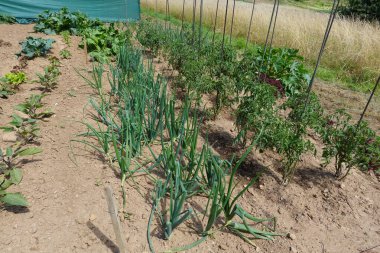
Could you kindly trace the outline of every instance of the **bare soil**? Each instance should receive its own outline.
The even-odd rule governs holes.
[[[86,117],[84,109],[92,92],[75,70],[91,70],[91,64],[86,62],[85,53],[78,48],[79,38],[73,37],[70,48],[73,58],[61,61],[61,75],[58,88],[43,99],[47,107],[52,109],[56,115],[40,123],[41,135],[37,142],[44,152],[20,163],[24,176],[20,185],[8,189],[13,192],[20,191],[26,196],[30,204],[27,209],[13,208],[0,208],[0,238],[1,252],[118,252],[103,190],[104,185],[109,185],[113,188],[117,202],[121,207],[121,198],[119,172],[113,170],[89,148],[71,140],[78,139],[77,134],[86,131],[85,126],[81,123]],[[241,168],[239,177],[241,188],[257,172],[263,172],[261,180],[244,195],[240,205],[257,217],[277,217],[277,231],[291,236],[277,237],[274,242],[255,240],[257,248],[249,245],[236,236],[223,230],[199,246],[187,252],[260,252],[339,253],[360,252],[373,253],[380,251],[380,222],[380,183],[374,176],[355,171],[342,182],[334,180],[332,168],[321,169],[319,160],[310,155],[305,155],[293,182],[285,188],[279,184],[278,158],[271,152],[262,153],[254,152]],[[123,235],[127,242],[128,252],[148,252],[146,229],[151,206],[150,197],[153,186],[145,176],[138,176],[136,180],[139,191],[132,185],[127,185],[127,219],[122,218]],[[56,42],[51,54],[58,56],[60,50],[65,47],[61,37],[31,34],[33,25],[0,25],[0,39],[8,46],[0,46],[0,76],[10,71],[17,62],[15,55],[20,49],[19,42],[29,35],[54,38]],[[231,143],[236,134],[231,113],[226,111],[217,120],[206,123],[201,133],[206,134],[213,147],[222,157],[229,158],[232,151],[238,151]],[[367,96],[327,84],[317,82],[316,89],[327,109],[333,110],[338,107],[347,107],[350,112],[358,116]],[[162,232],[155,221],[151,231],[154,243],[159,252],[177,246],[181,246],[192,242],[198,238],[189,223],[178,228],[169,241],[162,240]],[[37,83],[22,84],[20,91],[6,100],[0,98],[0,126],[7,123],[15,105],[21,102],[31,94],[39,92]],[[35,72],[41,72],[48,62],[44,57],[29,61],[26,71],[29,81],[35,79]],[[379,132],[380,126],[379,104],[376,100],[367,114],[372,127]],[[197,204],[205,201],[200,198],[189,203],[199,214],[203,208]],[[155,66],[160,71],[168,70],[163,63]],[[11,145],[0,138],[0,148]]]

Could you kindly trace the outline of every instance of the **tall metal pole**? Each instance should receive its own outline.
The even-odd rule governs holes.
[[[215,13],[214,26],[213,31],[212,44],[214,45],[215,36],[217,23],[218,12],[219,6],[219,1],[221,0],[217,0],[216,12]]]
[[[225,38],[226,26],[227,20],[228,10],[228,6],[229,0],[227,0],[226,3],[225,16],[224,21],[223,34],[222,41],[222,45],[221,52],[223,56],[224,53],[224,44]]]
[[[183,0],[182,12],[181,19],[182,19],[181,22],[181,34],[182,34],[184,26],[184,15],[185,11],[184,13],[185,9],[185,0]]]
[[[203,19],[202,21],[203,15],[203,0],[200,0],[200,17],[199,32],[198,51],[198,55],[199,55],[201,48],[202,32],[202,23]]]
[[[249,27],[247,35],[246,43],[245,48],[247,48],[250,37],[251,30],[253,17],[254,9],[256,0],[253,0],[252,7],[252,9],[250,18]]]
[[[274,0],[274,4],[273,7],[270,21],[268,29],[265,43],[263,53],[263,61],[265,61],[265,59],[268,43],[269,37],[272,30],[273,20],[274,16],[276,12],[277,2],[277,0]]]
[[[232,35],[234,22],[235,10],[236,0],[233,0],[233,5],[232,16],[231,21],[230,34],[230,38],[229,42],[231,45],[232,39]]]
[[[195,26],[196,10],[196,0],[193,0],[193,10],[192,25],[192,43],[194,43],[195,30]]]
[[[305,101],[303,113],[305,111],[310,99],[310,95],[315,78],[320,62],[322,55],[328,39],[336,15],[340,0],[334,0],[333,4],[329,18],[325,33],[317,60],[314,70],[313,74],[310,80],[307,91],[307,95]]]
[[[380,76],[379,76],[375,85],[372,91],[365,107],[363,111],[359,120],[358,119],[357,128],[358,128],[361,122],[362,121],[365,114],[372,99],[379,84],[380,80]]]
[[[276,9],[275,17],[272,31],[271,38],[269,46],[269,58],[268,56],[269,60],[271,55],[272,50],[272,46],[275,30],[277,19],[279,7],[279,0],[277,0],[277,4]]]

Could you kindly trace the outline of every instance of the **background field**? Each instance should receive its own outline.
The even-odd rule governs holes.
[[[368,91],[373,84],[380,70],[380,24],[359,21],[354,21],[338,17],[335,21],[322,61],[322,67],[318,75],[325,80],[343,83],[354,90]],[[309,65],[314,63],[320,48],[328,19],[328,14],[281,4],[279,11],[274,40],[274,45],[278,47],[287,47],[299,49]],[[255,8],[251,36],[251,42],[263,44],[265,40],[271,13],[273,6],[266,1],[257,0]],[[235,19],[233,30],[233,36],[246,38],[247,34],[252,4],[247,2],[236,1]],[[203,22],[205,26],[212,27],[215,18],[216,0],[204,1],[204,18]],[[165,0],[143,0],[141,3],[143,8],[165,13]],[[182,1],[169,1],[171,17],[181,18],[182,10]],[[222,31],[226,1],[220,0],[220,4],[218,14],[217,29]],[[190,22],[192,18],[192,1],[187,0],[185,6],[185,19]],[[232,11],[232,1],[230,1],[228,15],[227,31],[230,30]],[[197,8],[197,20],[199,20],[199,2]],[[313,0],[312,4],[317,3]]]

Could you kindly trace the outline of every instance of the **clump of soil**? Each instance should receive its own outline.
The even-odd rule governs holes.
[[[7,42],[1,39],[0,40],[0,47],[10,47],[13,45],[9,42]]]

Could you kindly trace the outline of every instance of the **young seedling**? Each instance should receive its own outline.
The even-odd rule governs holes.
[[[12,115],[12,120],[10,121],[8,126],[0,126],[0,130],[1,129],[5,132],[15,132],[18,138],[22,140],[22,143],[26,144],[31,142],[35,140],[35,139],[38,135],[39,129],[38,125],[37,127],[36,119],[25,118],[21,118],[21,117],[15,114]]]
[[[44,92],[48,92],[56,88],[58,84],[58,78],[61,73],[56,65],[56,61],[53,61],[50,65],[44,68],[44,72],[43,74],[39,73],[36,73],[39,79],[34,81],[40,83],[44,91]]]
[[[25,148],[21,148],[20,145],[14,145],[16,146],[6,148],[5,153],[0,147],[0,203],[11,206],[28,206],[28,203],[25,198],[21,193],[10,193],[6,191],[11,185],[16,185],[20,183],[22,179],[22,175],[21,170],[17,168],[15,163],[16,159],[37,154],[43,151],[39,148],[33,147]]]
[[[26,75],[24,72],[20,71],[12,71],[11,73],[7,73],[3,78],[0,78],[0,97],[6,98],[10,95],[15,93],[19,88],[20,84],[24,83],[26,80]]]
[[[69,50],[65,49],[61,50],[59,53],[61,58],[64,59],[69,59],[71,58],[71,54]]]
[[[59,34],[62,36],[62,37],[66,45],[70,46],[71,45],[71,41],[70,32],[67,30],[63,31]]]
[[[27,115],[32,119],[42,119],[50,117],[54,114],[50,109],[47,109],[43,111],[38,110],[42,108],[43,108],[44,104],[42,102],[42,98],[46,96],[43,94],[33,94],[23,103],[19,104],[15,106],[15,109]]]

